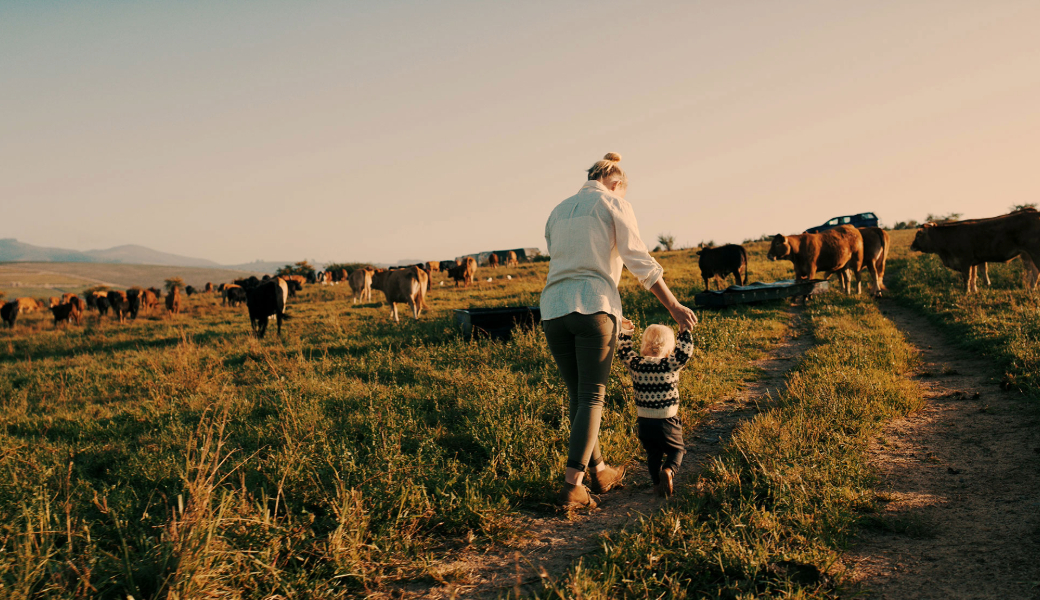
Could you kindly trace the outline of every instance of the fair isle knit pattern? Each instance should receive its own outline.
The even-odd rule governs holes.
[[[678,384],[680,372],[689,359],[693,349],[692,334],[688,331],[681,332],[676,340],[676,348],[671,354],[663,358],[645,357],[639,355],[632,349],[632,334],[634,330],[620,331],[617,351],[621,360],[626,366],[633,382],[638,417],[660,419],[672,417],[677,414],[679,401]]]

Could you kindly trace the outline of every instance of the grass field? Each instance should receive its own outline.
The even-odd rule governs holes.
[[[128,288],[133,286],[162,288],[165,280],[174,277],[181,277],[186,285],[202,288],[206,282],[221,283],[255,274],[260,277],[262,273],[222,269],[149,265],[128,265],[97,263],[0,263],[0,292],[5,293],[7,298],[24,297],[41,298],[60,295],[65,292],[80,293],[83,289],[97,285],[107,285],[117,288]]]
[[[181,316],[146,315],[125,326],[91,315],[83,326],[55,328],[44,315],[23,315],[14,329],[0,332],[0,598],[349,597],[452,577],[437,567],[458,548],[510,544],[524,534],[515,519],[520,511],[549,511],[562,474],[567,438],[565,392],[539,331],[520,333],[507,343],[462,340],[452,320],[452,308],[536,304],[548,264],[479,272],[476,286],[457,290],[437,275],[423,319],[394,325],[384,304],[351,305],[348,286],[309,286],[292,305],[281,339],[270,331],[263,343],[251,338],[245,308],[222,308],[214,295],[192,296]],[[544,595],[647,596],[691,594],[827,596],[837,592],[832,582],[800,576],[801,568],[825,571],[846,538],[872,510],[862,449],[884,420],[916,406],[904,376],[911,360],[905,343],[869,300],[827,294],[810,311],[806,327],[818,342],[791,379],[791,390],[737,433],[703,479],[702,493],[686,495],[669,510],[605,541],[603,552],[551,584]],[[696,426],[707,405],[758,375],[748,362],[770,350],[790,326],[784,303],[701,314],[694,355],[681,381],[685,426]],[[907,232],[895,232],[891,293],[955,325],[962,319],[958,292],[910,285],[920,272],[942,284],[945,274],[929,265],[930,258],[909,257]],[[608,462],[621,463],[640,458],[626,376],[616,363],[601,437]],[[1003,309],[997,297],[960,325],[978,333],[979,346],[1002,346],[1008,364],[1025,360],[1035,337],[1013,343],[1015,332],[984,333],[982,314]],[[687,303],[702,286],[692,251],[660,253],[672,290]],[[626,314],[641,327],[668,317],[627,273],[621,285]],[[750,246],[752,281],[789,278],[791,264],[764,261],[765,243]],[[1021,383],[1036,366],[1008,367]],[[995,273],[1002,286],[1014,279],[1013,266]],[[1023,305],[1028,294],[1011,293]]]

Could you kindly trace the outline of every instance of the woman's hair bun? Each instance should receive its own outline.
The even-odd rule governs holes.
[[[615,162],[619,162],[621,160],[621,156],[618,154],[613,152],[609,152],[604,156],[604,160]]]

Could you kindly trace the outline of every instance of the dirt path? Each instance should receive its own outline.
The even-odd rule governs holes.
[[[892,422],[871,448],[872,462],[883,476],[878,496],[886,500],[882,517],[889,527],[865,534],[843,560],[867,598],[1040,598],[1040,421],[1037,410],[1016,394],[1003,392],[992,378],[995,371],[990,363],[955,346],[925,319],[907,309],[886,305],[883,311],[921,352],[922,366],[916,378],[924,388],[927,406],[917,414]]]
[[[666,501],[653,494],[645,462],[627,464],[626,488],[596,497],[600,507],[590,513],[525,514],[521,527],[530,534],[511,548],[494,548],[482,554],[472,550],[463,552],[452,562],[441,567],[441,572],[451,575],[452,582],[426,589],[397,590],[394,597],[453,598],[500,598],[518,589],[528,591],[539,588],[543,577],[561,575],[580,557],[596,550],[601,533],[616,531],[664,506]],[[783,386],[785,376],[812,342],[811,336],[801,334],[800,309],[792,309],[792,326],[789,334],[764,358],[753,363],[760,369],[760,377],[733,395],[709,407],[701,425],[685,432],[687,453],[676,486],[683,486],[699,472],[706,460],[718,451],[720,440],[727,439],[737,424],[755,414],[757,403]]]

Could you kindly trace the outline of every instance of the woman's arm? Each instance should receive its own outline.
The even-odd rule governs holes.
[[[690,329],[697,324],[698,320],[692,310],[679,303],[670,290],[662,276],[650,289],[664,307],[680,327],[681,332]]]

